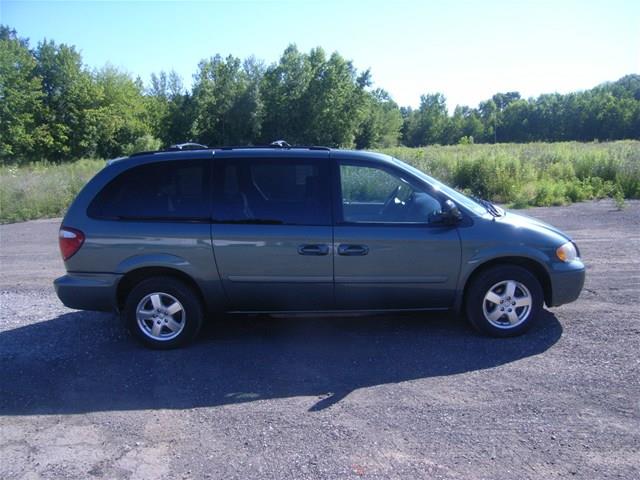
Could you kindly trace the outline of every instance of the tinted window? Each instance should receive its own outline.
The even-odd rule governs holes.
[[[342,213],[344,222],[381,223],[428,223],[431,216],[441,211],[441,204],[435,197],[401,177],[382,169],[372,167],[352,165],[340,165],[342,200]]]
[[[147,164],[125,171],[108,184],[95,198],[89,207],[88,214],[93,217],[98,218],[189,220],[208,220],[210,207],[207,168],[205,161],[195,160],[184,160]]]
[[[299,159],[274,159],[257,158],[253,159],[235,159],[219,160],[215,162],[214,220],[221,223],[250,223],[312,225],[327,225],[331,224],[329,181],[329,171],[328,164],[321,160]]]

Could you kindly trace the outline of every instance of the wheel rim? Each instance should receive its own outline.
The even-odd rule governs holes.
[[[186,314],[183,306],[174,296],[161,292],[154,292],[147,295],[140,300],[136,309],[136,316],[139,329],[148,337],[156,341],[168,341],[177,337],[182,331],[186,323]]]
[[[483,300],[483,313],[487,321],[492,325],[498,328],[505,329],[510,329],[516,327],[526,321],[531,312],[532,304],[532,297],[530,292],[526,286],[520,282],[513,280],[504,280],[493,285],[486,293]]]

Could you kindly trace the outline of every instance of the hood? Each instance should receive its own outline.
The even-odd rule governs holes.
[[[531,228],[535,230],[541,230],[554,233],[563,237],[570,241],[572,240],[569,235],[556,227],[532,217],[526,215],[513,213],[512,211],[505,211],[506,213],[501,217],[497,217],[494,219],[498,222],[511,225],[515,227],[520,227]]]

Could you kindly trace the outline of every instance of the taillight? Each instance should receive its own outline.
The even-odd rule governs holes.
[[[85,238],[84,233],[79,230],[72,228],[62,226],[59,231],[59,245],[62,256],[65,261],[72,257],[80,248],[84,242]]]

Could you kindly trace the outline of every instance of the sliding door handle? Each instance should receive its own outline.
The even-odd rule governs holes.
[[[365,245],[359,245],[341,244],[338,248],[338,254],[344,256],[363,256],[369,254],[369,248]]]
[[[299,246],[298,247],[298,254],[303,255],[324,256],[328,254],[330,250],[329,246],[324,244],[304,244]]]

